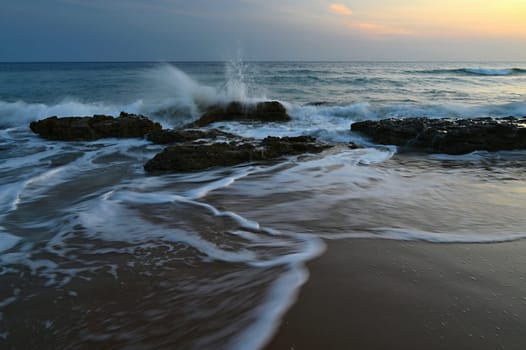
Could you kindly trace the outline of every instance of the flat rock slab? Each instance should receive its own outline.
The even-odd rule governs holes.
[[[332,146],[316,141],[313,137],[305,136],[299,137],[268,137],[261,141],[247,141],[223,143],[203,144],[190,144],[186,143],[173,145],[166,148],[145,164],[144,169],[149,172],[160,171],[189,172],[203,170],[217,166],[230,166],[255,161],[272,160],[283,156],[296,155],[306,153],[318,153]]]
[[[351,130],[361,133],[374,141],[381,144],[402,146],[434,153],[463,154],[479,150],[494,151],[507,150],[526,149],[526,117],[520,118],[508,117],[506,118],[445,119],[414,118],[390,119],[356,122],[351,125]]]
[[[286,122],[291,120],[290,116],[288,115],[284,106],[280,103],[276,101],[268,101],[252,104],[245,104],[238,102],[232,102],[224,106],[217,106],[212,108],[205,113],[196,121],[186,127],[202,127],[215,122],[230,121],[249,121],[272,122]]]
[[[89,141],[104,138],[142,138],[147,134],[161,129],[161,125],[141,115],[128,114],[123,112],[118,118],[105,115],[95,115],[91,117],[67,117],[59,118],[55,116],[30,123],[31,130],[42,137],[50,140],[71,141]]]

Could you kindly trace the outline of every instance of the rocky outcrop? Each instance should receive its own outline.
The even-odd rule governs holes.
[[[375,142],[383,144],[402,146],[431,152],[453,154],[464,154],[479,150],[496,151],[503,150],[526,149],[526,117],[520,118],[507,117],[498,119],[490,118],[462,119],[437,119],[419,118],[387,119],[376,121],[368,121],[356,122],[351,125],[351,130],[361,133],[370,138]]]
[[[230,166],[253,161],[263,161],[276,159],[284,156],[297,155],[307,153],[318,153],[332,146],[319,142],[314,138],[309,136],[287,137],[268,137],[262,140],[249,139],[215,129],[176,129],[168,130],[162,129],[160,124],[154,122],[144,116],[129,114],[122,112],[118,118],[104,115],[95,115],[91,117],[67,117],[59,118],[55,116],[31,123],[30,127],[32,131],[47,139],[66,141],[89,141],[104,138],[127,138],[144,137],[153,142],[161,144],[171,144],[144,165],[145,170],[150,172],[157,171],[167,171],[188,172],[204,170],[216,166]],[[264,110],[271,111],[273,107],[258,107],[250,113],[254,116],[264,115],[273,121],[281,118],[276,115],[263,113]]]
[[[187,126],[189,127],[202,127],[215,122],[228,121],[249,121],[272,122],[285,122],[290,121],[290,117],[287,113],[285,107],[280,103],[276,101],[269,101],[267,102],[261,102],[253,104],[243,104],[239,102],[232,102],[224,106],[217,106],[212,108],[205,113],[196,121]]]
[[[31,130],[42,137],[50,140],[73,141],[86,141],[95,140],[103,138],[140,138],[149,133],[161,130],[160,124],[154,122],[144,116],[140,115],[129,114],[122,112],[118,118],[104,115],[95,115],[92,117],[69,117],[59,118],[55,116],[30,123]]]
[[[318,142],[314,138],[307,136],[302,136],[298,137],[268,137],[261,141],[247,140],[236,142],[225,142],[209,144],[190,144],[186,143],[173,145],[166,148],[145,164],[144,169],[149,172],[158,171],[168,171],[187,172],[204,170],[216,166],[231,166],[247,162],[269,160],[285,156],[307,153],[318,153],[330,147],[330,145]]]

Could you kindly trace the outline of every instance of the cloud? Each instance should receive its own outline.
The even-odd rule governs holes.
[[[352,11],[345,5],[341,4],[331,4],[329,8],[332,13],[340,15],[344,15],[347,16],[352,15]]]
[[[357,29],[368,33],[379,36],[398,35],[412,35],[413,31],[402,28],[385,25],[374,23],[349,21],[347,24],[351,29]]]

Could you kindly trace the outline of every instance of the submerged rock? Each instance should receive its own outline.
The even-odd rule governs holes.
[[[208,125],[215,122],[228,121],[250,121],[273,122],[286,122],[291,120],[290,116],[288,115],[284,106],[280,103],[276,101],[269,101],[252,104],[243,104],[239,102],[232,102],[225,106],[217,106],[212,108],[201,116],[198,120],[190,124],[189,127],[200,127]]]
[[[39,121],[31,122],[30,127],[33,132],[44,138],[52,140],[71,141],[86,141],[95,140],[103,138],[140,138],[151,132],[161,130],[160,124],[152,121],[146,117],[141,115],[137,115],[121,112],[120,116],[116,118],[104,115],[95,115],[92,117],[67,117],[59,118],[55,116],[44,119]]]
[[[351,125],[351,130],[359,132],[371,138],[374,142],[408,147],[433,152],[452,154],[466,154],[477,150],[496,151],[503,150],[526,149],[526,117],[520,118],[509,117],[496,119],[492,118],[458,119],[437,119],[419,118],[387,119],[376,121],[368,121],[356,122]]]
[[[318,153],[332,146],[316,141],[313,137],[305,136],[298,137],[268,137],[261,141],[245,140],[239,142],[204,144],[188,144],[188,143],[173,145],[166,148],[145,164],[144,169],[149,172],[156,171],[168,171],[187,172],[204,170],[216,166],[231,166],[243,163],[254,161],[272,160],[283,156],[303,154],[304,153]]]

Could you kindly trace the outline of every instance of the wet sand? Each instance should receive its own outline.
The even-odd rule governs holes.
[[[348,240],[344,241],[329,241],[326,253],[307,265],[312,276],[300,292],[298,300],[285,316],[280,328],[265,350],[288,349],[516,349],[526,349],[526,241],[486,244],[437,244],[380,240]]]

